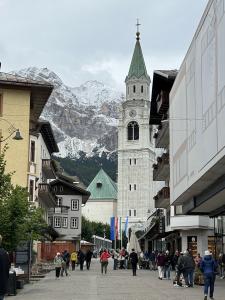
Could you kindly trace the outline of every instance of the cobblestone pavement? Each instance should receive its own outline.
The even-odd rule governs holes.
[[[50,272],[45,278],[37,282],[25,285],[24,289],[19,291],[15,299],[18,300],[88,300],[199,300],[203,299],[203,288],[199,286],[195,286],[194,288],[174,288],[171,281],[167,280],[158,280],[156,271],[142,270],[137,270],[137,277],[133,277],[131,274],[131,270],[112,270],[112,262],[109,263],[107,276],[100,273],[100,265],[99,261],[94,259],[91,265],[91,270],[87,271],[84,266],[84,272],[77,269],[74,272],[70,271],[70,275],[56,280],[54,272]],[[215,300],[225,300],[225,280],[217,279],[215,287]],[[8,300],[13,297],[5,297]]]

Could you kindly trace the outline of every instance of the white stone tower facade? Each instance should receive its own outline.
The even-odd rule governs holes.
[[[126,85],[126,99],[122,104],[119,114],[118,141],[118,194],[117,211],[118,217],[122,217],[123,222],[128,215],[129,219],[129,227],[138,223],[146,221],[148,215],[154,208],[154,202],[153,198],[154,194],[152,165],[155,159],[149,122],[150,106],[150,78],[147,73],[139,39],[141,34],[137,31],[136,43],[129,71],[125,81]]]

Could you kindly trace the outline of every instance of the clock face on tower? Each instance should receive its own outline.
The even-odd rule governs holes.
[[[129,113],[130,118],[131,117],[135,117],[136,115],[136,111],[135,110],[131,110]]]

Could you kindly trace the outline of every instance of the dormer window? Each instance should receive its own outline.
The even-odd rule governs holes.
[[[136,91],[136,87],[137,86],[133,85],[133,93],[137,92]]]
[[[101,188],[102,187],[102,183],[101,182],[97,182],[96,184],[97,188]]]

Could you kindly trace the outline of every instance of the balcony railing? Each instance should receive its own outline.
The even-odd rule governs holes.
[[[163,187],[157,194],[154,198],[155,202],[155,207],[158,208],[163,208],[165,209],[169,207],[170,203],[170,188],[168,187]]]
[[[169,145],[169,121],[165,120],[165,122],[163,122],[158,126],[158,130],[154,135],[153,137],[155,138],[155,144],[156,148],[163,148],[168,149]]]
[[[157,164],[153,164],[153,180],[156,181],[166,181],[169,177],[170,172],[169,167],[169,153],[163,153],[163,155],[162,156],[157,158]]]
[[[50,179],[54,179],[55,178],[54,167],[51,159],[42,159],[42,168],[44,175],[45,173],[46,178]]]
[[[38,186],[38,196],[47,207],[55,207],[57,202],[57,198],[53,190],[48,183],[40,183]]]
[[[65,215],[66,213],[67,215],[70,207],[66,206],[60,206],[58,207],[53,207],[48,210],[48,214],[49,216],[63,214]]]

